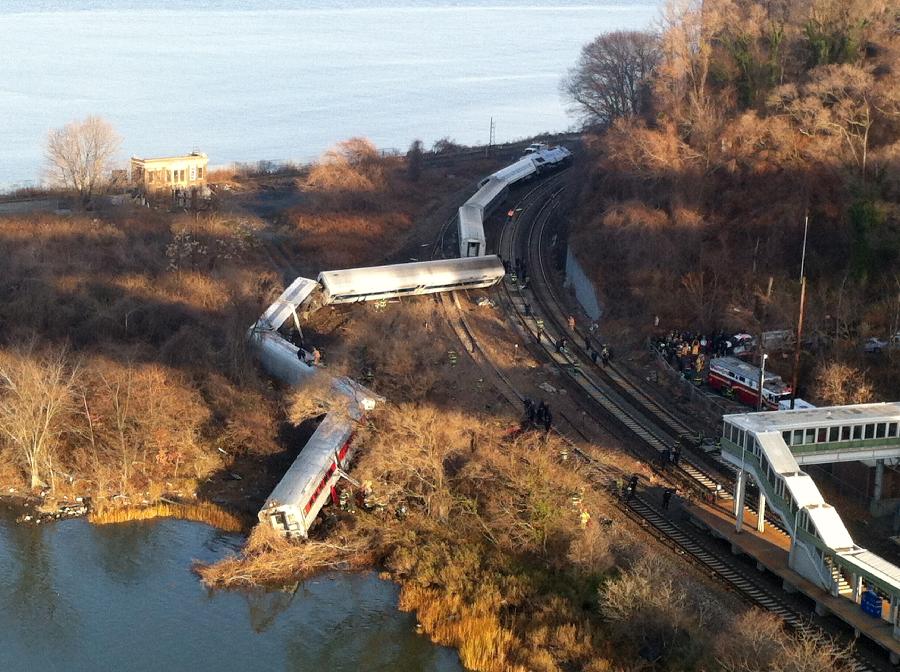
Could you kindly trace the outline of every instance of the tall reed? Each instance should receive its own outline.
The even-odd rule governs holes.
[[[244,532],[248,527],[247,521],[209,502],[202,502],[194,504],[186,504],[163,502],[158,502],[148,506],[107,507],[91,511],[88,517],[89,521],[94,524],[111,524],[153,519],[158,518],[173,518],[204,523],[228,532]]]

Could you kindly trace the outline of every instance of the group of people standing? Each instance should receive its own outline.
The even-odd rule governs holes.
[[[721,357],[733,354],[735,343],[734,337],[726,335],[721,329],[711,334],[695,333],[688,331],[681,332],[672,330],[663,338],[658,340],[657,347],[669,363],[674,365],[681,372],[694,371],[699,372],[704,369],[708,358],[713,357]]]
[[[670,447],[667,447],[659,453],[661,466],[664,468],[670,464],[676,467],[678,466],[681,454],[681,447],[680,442],[676,442],[674,446]]]
[[[536,406],[532,399],[526,397],[523,402],[525,415],[523,421],[524,429],[541,427],[548,433],[552,427],[553,416],[549,406],[543,399]]]
[[[616,488],[619,496],[627,502],[629,502],[635,497],[639,481],[639,474],[633,474],[625,485],[621,479],[617,479]],[[662,492],[662,506],[663,510],[668,510],[673,496],[676,494],[677,490],[674,488],[665,488]]]
[[[511,268],[509,260],[501,259],[506,274],[514,273],[519,283],[523,285],[527,282],[527,268],[525,262],[520,258],[516,257],[514,261],[514,266]]]

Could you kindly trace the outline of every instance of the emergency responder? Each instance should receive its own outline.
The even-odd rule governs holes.
[[[629,501],[635,496],[639,478],[637,474],[633,474],[629,481],[626,498],[626,501]]]
[[[664,510],[668,510],[671,498],[674,492],[671,488],[666,488],[662,494],[662,505]]]

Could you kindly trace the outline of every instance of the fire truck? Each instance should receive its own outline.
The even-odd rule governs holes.
[[[748,405],[756,407],[759,399],[760,368],[734,357],[712,358],[709,363],[708,383],[711,387]],[[790,399],[791,389],[778,375],[766,372],[763,387],[763,404],[766,410],[778,410],[780,401]]]

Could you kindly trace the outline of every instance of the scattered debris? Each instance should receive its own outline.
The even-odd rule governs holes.
[[[551,394],[555,394],[557,392],[557,388],[554,387],[547,382],[540,383],[538,387],[543,390]]]
[[[476,304],[480,307],[488,307],[492,308],[496,307],[496,303],[487,296],[483,296],[476,299]]]

